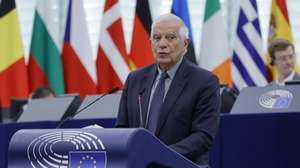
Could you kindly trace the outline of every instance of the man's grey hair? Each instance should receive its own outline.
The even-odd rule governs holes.
[[[180,23],[179,33],[180,37],[184,39],[189,39],[189,32],[187,27],[183,21],[182,20],[182,19],[177,16],[173,14],[164,14],[166,15],[162,15],[162,17],[164,16],[171,16],[176,18],[180,21],[181,25]],[[150,36],[152,39],[154,26],[161,18],[161,17],[159,17],[155,20],[154,21],[151,26],[151,33],[150,35],[152,36]]]
[[[189,33],[188,29],[184,23],[183,24],[180,28],[179,31],[180,36],[184,39],[189,39]]]

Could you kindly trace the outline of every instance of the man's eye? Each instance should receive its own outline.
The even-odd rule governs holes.
[[[153,39],[154,40],[156,41],[160,39],[160,37],[159,36],[155,36],[154,34]]]
[[[172,35],[167,35],[166,38],[167,40],[171,40],[176,39],[176,36]]]

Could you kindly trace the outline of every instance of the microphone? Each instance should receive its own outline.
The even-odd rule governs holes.
[[[138,102],[139,116],[139,123],[141,128],[145,127],[144,126],[143,120],[142,109],[141,103],[142,99],[141,100],[141,95],[138,95]]]
[[[138,104],[139,118],[139,124],[141,128],[145,128],[143,127],[145,126],[143,120],[142,105],[141,106],[142,102],[142,97],[141,96],[145,90],[145,87],[143,90],[139,92],[138,99]]]
[[[73,114],[67,117],[63,120],[61,120],[61,121],[56,128],[61,128],[62,125],[67,121],[73,118],[80,113],[86,109],[91,106],[95,103],[100,100],[104,97],[110,94],[114,93],[119,90],[119,87],[115,87],[113,88],[107,92],[106,92],[97,98],[93,101],[82,108]]]

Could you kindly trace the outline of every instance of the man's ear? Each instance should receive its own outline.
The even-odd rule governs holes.
[[[184,40],[185,47],[189,47],[188,46],[190,42],[190,38],[189,40],[188,38]]]

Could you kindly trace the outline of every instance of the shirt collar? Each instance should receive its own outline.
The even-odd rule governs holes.
[[[179,61],[168,70],[167,69],[167,73],[170,79],[172,80],[174,77],[176,73],[176,72],[178,69],[183,59],[183,56],[182,56]],[[158,66],[157,70],[158,68],[158,72],[159,74],[158,75],[160,76],[162,74],[163,70],[162,71],[158,65],[157,68]]]
[[[285,85],[286,80],[287,81],[289,81],[293,80],[294,74],[295,76],[295,71],[292,71],[289,76],[288,76],[281,82],[277,80],[279,79],[276,79],[276,83],[280,85]]]

